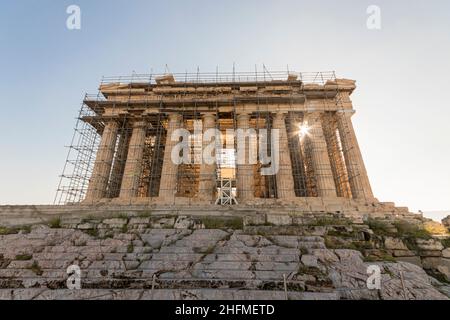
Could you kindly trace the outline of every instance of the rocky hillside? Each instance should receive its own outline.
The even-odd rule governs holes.
[[[0,299],[447,299],[450,295],[450,241],[446,227],[414,215],[347,216],[327,213],[253,214],[240,217],[162,216],[146,212],[138,214],[124,214],[111,218],[56,218],[41,224],[0,228]],[[67,267],[77,264],[81,270],[81,290],[67,290]],[[379,265],[381,272],[381,289],[367,288],[368,266]]]

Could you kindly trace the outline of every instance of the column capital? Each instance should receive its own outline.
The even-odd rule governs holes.
[[[203,112],[201,113],[202,117],[202,121],[210,123],[215,122],[216,118],[216,113],[210,112]]]
[[[104,130],[108,128],[109,130],[113,129],[117,129],[119,127],[119,123],[114,119],[109,119],[104,122]]]

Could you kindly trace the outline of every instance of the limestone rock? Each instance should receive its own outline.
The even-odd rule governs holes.
[[[437,270],[439,266],[450,268],[450,259],[438,257],[427,257],[422,259],[422,263],[425,269],[432,269]]]
[[[408,250],[408,249],[401,239],[390,237],[386,237],[384,242],[386,249],[393,250]]]
[[[260,225],[264,225],[266,222],[266,216],[262,214],[256,214],[258,215],[245,216],[243,221],[245,226]]]
[[[439,251],[443,249],[443,245],[442,244],[439,240],[433,239],[416,239],[416,241],[417,245],[420,250],[439,250]]]
[[[416,256],[399,256],[401,257],[396,257],[396,260],[400,262],[405,262],[410,263],[416,265],[420,267],[422,267],[422,265],[421,258]]]
[[[88,230],[96,228],[94,227],[96,226],[92,223],[82,223],[78,225],[77,228],[81,230]]]
[[[314,255],[302,255],[301,260],[302,263],[307,267],[317,267],[318,265],[317,257]]]
[[[410,257],[415,256],[415,253],[409,250],[393,250],[392,255],[395,257]]]
[[[134,217],[130,219],[129,224],[130,225],[144,224],[147,225],[150,223],[150,218],[140,217]]]

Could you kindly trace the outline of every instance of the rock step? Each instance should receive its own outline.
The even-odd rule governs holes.
[[[265,265],[262,263],[256,263],[252,269],[232,269],[229,265],[227,269],[218,266],[210,267],[206,265],[194,265],[191,269],[186,265],[181,265],[170,270],[162,270],[159,268],[151,269],[155,265],[149,265],[143,268],[131,270],[119,269],[91,268],[82,270],[82,281],[90,281],[124,280],[136,282],[143,281],[148,281],[152,279],[153,275],[157,275],[158,279],[188,279],[192,281],[200,279],[209,279],[229,281],[236,280],[258,280],[281,281],[284,275],[288,276],[297,274],[299,268],[299,264]],[[1,270],[0,275],[0,282],[7,283],[36,280],[40,283],[47,281],[66,281],[67,277],[66,272],[59,269],[52,269],[43,270],[41,275],[37,275],[32,270],[24,269],[15,270],[11,269],[9,270]],[[249,263],[242,267],[250,267]],[[273,270],[274,266],[278,268],[276,271]]]
[[[77,300],[81,299],[86,300],[286,300],[285,291],[244,290],[228,289],[160,289],[156,290],[126,289],[121,290],[119,289],[88,289],[76,290],[60,289],[56,290],[40,289],[18,289],[14,290],[4,289],[0,289],[0,300]],[[335,300],[339,299],[338,293],[304,292],[288,292],[288,299],[293,300]]]
[[[215,288],[222,289],[231,288],[242,289],[275,290],[284,290],[283,274],[279,274],[277,278],[266,278],[262,277],[257,279],[245,278],[228,279],[218,278],[194,278],[181,276],[176,278],[164,278],[160,276],[153,281],[152,277],[142,278],[138,277],[132,278],[122,278],[102,277],[83,279],[81,285],[83,289],[148,289],[155,285],[155,289],[181,289],[204,288]],[[0,280],[0,285],[6,285],[11,289],[37,288],[62,289],[66,289],[66,279],[61,279],[23,278],[20,282]],[[309,291],[328,292],[335,289],[328,284],[322,284],[313,280],[294,280],[288,279],[286,285],[288,291]]]

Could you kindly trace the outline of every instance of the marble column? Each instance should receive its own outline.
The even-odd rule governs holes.
[[[249,140],[244,143],[245,147],[244,153],[246,160],[242,159],[242,165],[237,161],[240,159],[236,159],[236,180],[237,196],[239,204],[245,204],[245,202],[254,199],[254,164],[250,164],[250,152],[249,154],[251,139],[247,139]],[[237,129],[243,129],[245,133],[250,127],[250,115],[247,113],[241,113],[237,115]],[[239,142],[238,145],[239,148]]]
[[[129,145],[121,187],[119,198],[126,199],[136,197],[139,185],[139,181],[142,169],[143,154],[145,145],[146,131],[146,122],[141,120],[133,123],[133,127]]]
[[[285,119],[286,114],[281,112],[277,112],[273,120],[272,129],[279,129],[279,156],[278,171],[276,175],[277,193],[277,197],[280,199],[294,199],[295,197],[294,183],[292,169],[288,140]]]
[[[116,145],[119,124],[115,120],[110,120],[105,125],[97,153],[92,174],[87,191],[85,200],[94,201],[106,197],[107,188]]]
[[[164,153],[163,165],[161,175],[160,187],[159,192],[159,197],[166,201],[174,201],[177,190],[178,169],[178,165],[172,161],[171,153],[173,148],[179,141],[172,141],[172,135],[174,131],[181,128],[182,122],[182,114],[173,113],[169,115],[167,131],[166,141]]]
[[[337,124],[347,169],[350,186],[353,198],[358,199],[363,199],[372,200],[374,197],[359,146],[354,129],[352,124],[351,117],[354,112],[353,110],[341,110],[336,113],[337,120]]]
[[[310,155],[316,184],[317,193],[319,197],[336,197],[337,195],[330,161],[327,149],[327,146],[322,126],[321,116],[321,112],[306,112],[304,120],[308,128],[308,132],[305,137],[305,141],[308,145],[307,149]]]
[[[109,188],[109,197],[114,198],[119,197],[123,174],[125,167],[128,150],[128,146],[131,134],[131,129],[127,128],[122,128],[124,129],[120,130],[119,141],[117,144],[117,148],[111,172],[111,176]]]
[[[202,162],[200,166],[199,187],[198,199],[205,200],[211,202],[215,201],[216,189],[216,163],[215,152],[205,156],[209,157],[213,157],[214,162],[212,164],[205,161],[205,157],[202,157]],[[210,129],[214,130],[216,127],[216,115],[213,113],[206,113],[202,115],[203,129],[203,134]],[[215,143],[216,136],[210,140],[205,140],[205,136],[203,136],[202,145],[202,156],[206,147],[211,143]]]

